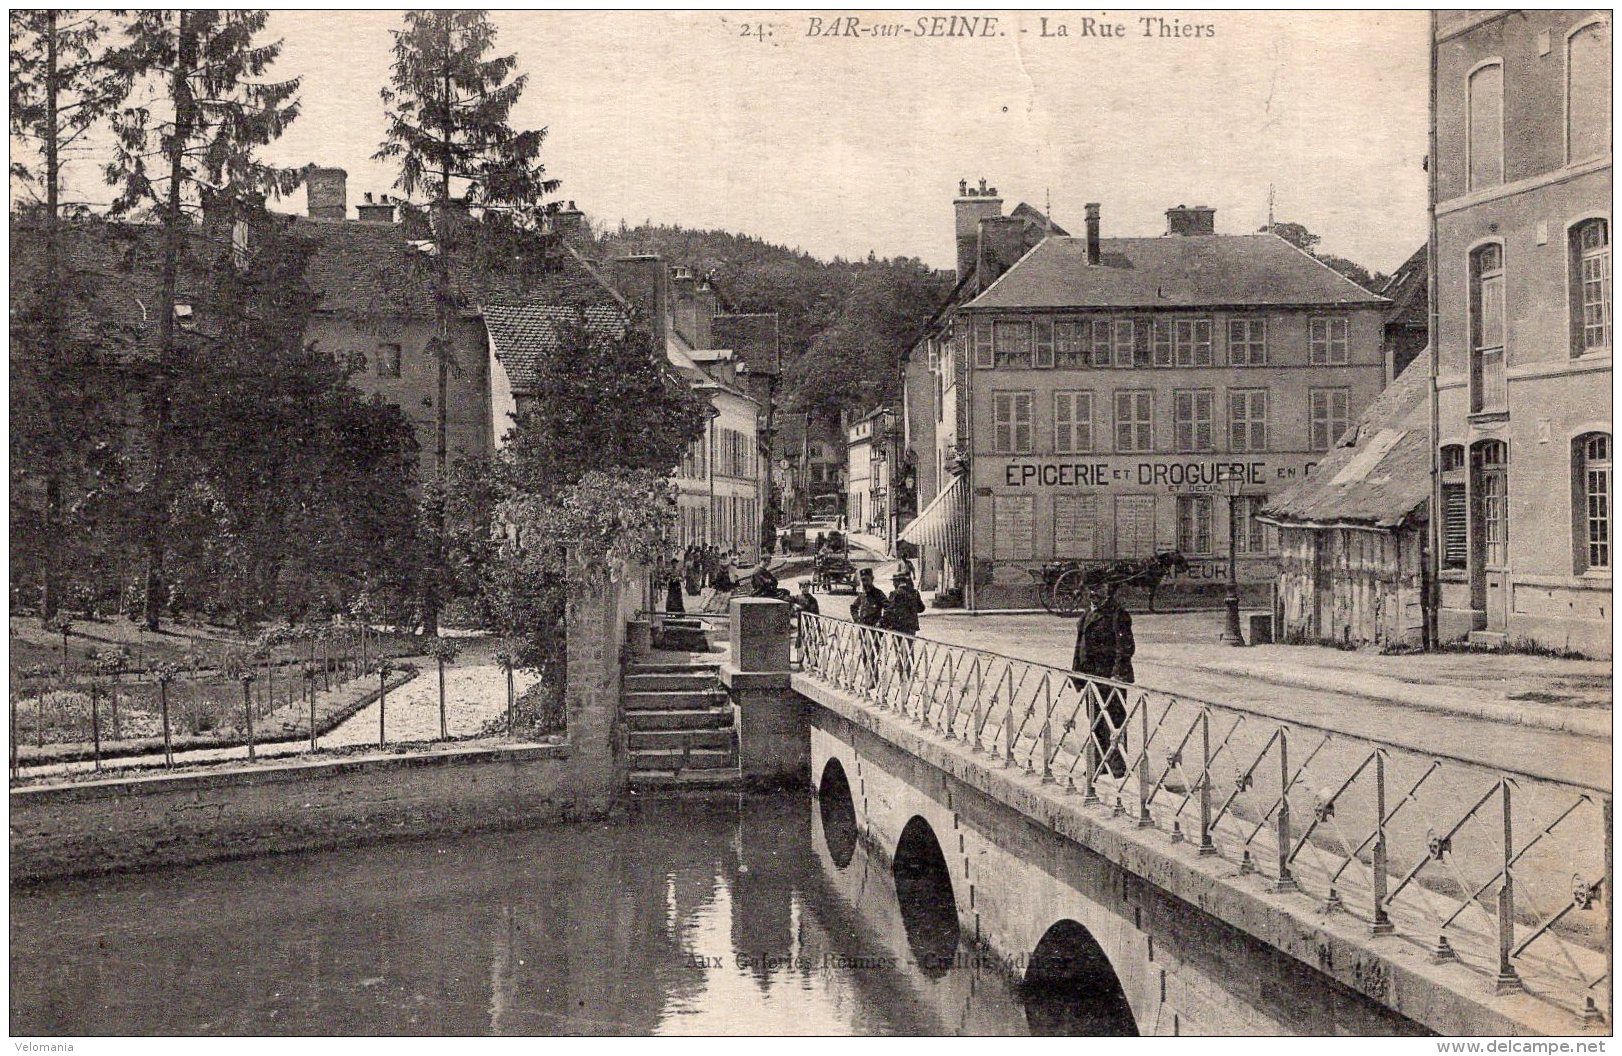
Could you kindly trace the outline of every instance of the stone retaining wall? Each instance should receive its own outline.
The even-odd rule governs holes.
[[[280,853],[320,850],[392,838],[427,836],[564,821],[607,813],[613,797],[581,788],[568,745],[449,747],[425,753],[373,756],[332,761],[293,762],[192,773],[65,784],[13,791],[10,796],[10,877],[13,884],[30,884],[49,879]]]

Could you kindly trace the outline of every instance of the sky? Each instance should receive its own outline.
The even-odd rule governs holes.
[[[1011,208],[1023,199],[1079,232],[1084,202],[1101,202],[1104,237],[1163,234],[1165,208],[1180,204],[1212,206],[1219,233],[1252,232],[1267,220],[1270,184],[1276,218],[1302,223],[1323,237],[1320,249],[1390,273],[1426,239],[1427,24],[1424,12],[1175,12],[1185,37],[1164,36],[1135,12],[1045,12],[1015,12],[1002,12],[991,36],[813,36],[808,12],[497,12],[497,51],[514,54],[530,85],[511,117],[516,126],[549,128],[543,158],[562,191],[596,222],[663,222],[746,233],[825,257],[914,256],[943,269],[954,264],[952,201],[960,179],[987,179]],[[268,30],[285,41],[277,73],[302,77],[303,115],[265,154],[277,163],[337,165],[348,170],[351,209],[365,192],[390,192],[395,173],[371,158],[385,131],[379,91],[387,76],[397,12],[280,11]],[[860,29],[894,22],[916,31],[919,13],[862,12]],[[279,208],[302,211],[302,193]]]

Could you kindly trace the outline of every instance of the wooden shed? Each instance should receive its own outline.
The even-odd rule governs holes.
[[[1280,558],[1274,618],[1279,640],[1286,642],[1323,642],[1354,646],[1418,647],[1424,642],[1428,503],[1431,487],[1427,395],[1429,351],[1421,353],[1307,476],[1268,505],[1260,518],[1280,528]]]

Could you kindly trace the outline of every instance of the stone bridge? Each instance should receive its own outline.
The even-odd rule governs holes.
[[[976,1022],[974,991],[987,974],[1024,989],[1030,1025],[1098,1034],[1606,1034],[1610,1015],[1609,791],[1559,785],[1532,773],[1492,773],[1463,758],[1437,757],[1135,687],[1080,683],[1067,672],[820,618],[805,618],[795,668],[790,670],[786,607],[774,601],[734,602],[731,655],[720,671],[738,713],[741,764],[747,779],[816,789],[824,870],[864,925],[901,936],[933,986],[943,1022],[996,1034],[996,1025]],[[892,885],[894,902],[870,897],[874,885]]]

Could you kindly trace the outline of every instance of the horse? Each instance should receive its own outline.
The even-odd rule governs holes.
[[[1088,587],[1114,585],[1118,587],[1137,582],[1146,583],[1148,593],[1147,611],[1153,614],[1156,592],[1162,580],[1171,573],[1187,573],[1190,566],[1185,556],[1178,550],[1164,550],[1144,559],[1122,559],[1095,566],[1086,573]]]

